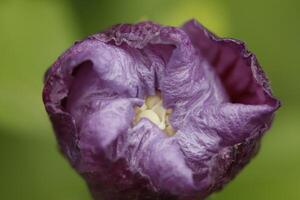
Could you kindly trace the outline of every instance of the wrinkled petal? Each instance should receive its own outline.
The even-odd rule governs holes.
[[[254,148],[251,146],[241,145],[240,151],[248,151],[241,160],[235,160],[235,158],[230,158],[232,154],[239,153],[233,147],[242,144],[251,140],[255,140],[259,141],[262,135],[268,128],[272,119],[272,115],[270,115],[272,108],[267,105],[257,105],[259,106],[236,104],[229,103],[219,104],[220,105],[208,106],[203,109],[195,109],[193,113],[188,119],[188,123],[180,129],[176,136],[180,145],[181,149],[185,156],[188,165],[193,169],[195,177],[202,177],[194,179],[197,187],[202,189],[202,194],[206,193],[210,187],[217,188],[221,186],[230,179],[238,172],[236,168],[241,168],[245,165],[236,165],[235,169],[236,171],[229,173],[234,162],[246,162],[257,152],[248,150],[247,148]],[[224,156],[221,161],[217,158]]]
[[[209,31],[195,20],[190,20],[184,24],[182,28],[189,36],[193,44],[198,50],[199,55],[203,55],[215,70],[220,78],[232,102],[248,104],[268,104],[276,108],[279,106],[279,102],[273,96],[267,79],[257,60],[255,55],[248,50],[243,42],[234,39],[220,38]]]
[[[151,185],[154,186],[155,190],[163,192],[170,192],[178,195],[184,193],[193,191],[193,186],[192,171],[188,168],[175,138],[169,137],[165,134],[163,134],[159,128],[146,119],[143,119],[137,126],[130,130],[124,136],[118,144],[118,148],[121,149],[119,157],[126,157],[127,160],[131,169],[147,177],[151,180]]]
[[[45,85],[43,93],[43,99],[55,131],[60,148],[72,165],[85,179],[95,199],[146,199],[202,199],[215,191],[220,189],[236,175],[250,160],[257,152],[261,137],[271,125],[275,110],[280,106],[279,101],[273,97],[267,79],[253,54],[246,49],[244,43],[236,40],[219,38],[192,19],[181,28],[163,26],[150,22],[144,22],[132,25],[128,24],[117,25],[103,32],[91,36],[71,47],[55,62],[45,75]],[[147,119],[143,118],[137,124],[133,123],[135,115],[134,107],[142,106],[147,96],[155,95],[157,90],[161,92],[164,108],[173,110],[169,120],[173,128],[178,131],[170,138],[157,126]]]

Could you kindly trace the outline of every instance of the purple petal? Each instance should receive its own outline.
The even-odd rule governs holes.
[[[189,36],[193,44],[198,50],[199,55],[203,55],[215,70],[220,78],[232,102],[247,104],[268,104],[275,108],[279,106],[279,102],[273,96],[267,79],[257,60],[255,55],[248,50],[243,42],[234,39],[220,38],[209,31],[195,20],[190,20],[184,24],[182,28]]]
[[[162,26],[148,21],[132,25],[128,24],[117,25],[104,32],[96,34],[76,44],[68,50],[54,63],[45,76],[45,84],[43,95],[45,106],[53,125],[61,149],[72,165],[86,180],[95,199],[177,199],[202,198],[219,189],[234,177],[257,152],[263,133],[270,127],[275,110],[279,107],[279,101],[273,97],[267,80],[254,55],[248,51],[242,42],[231,39],[220,39],[195,21],[189,21],[181,28]],[[177,131],[175,136],[169,137],[148,119],[142,119],[136,126],[132,123],[135,116],[134,107],[142,105],[146,96],[154,95],[157,90],[161,91],[165,108],[172,108],[171,124]]]

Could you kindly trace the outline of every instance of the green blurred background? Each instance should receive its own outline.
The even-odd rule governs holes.
[[[283,106],[277,114],[273,127],[264,138],[260,154],[246,168],[242,173],[221,192],[212,196],[211,199],[232,200],[254,200],[282,199],[295,200],[300,199],[300,116],[299,112],[300,104],[299,64],[300,60],[300,2],[296,0],[254,0],[250,1],[234,0],[181,1],[163,0],[95,1],[73,0],[0,0],[0,200],[90,200],[87,188],[81,179],[70,167],[58,152],[55,140],[41,100],[42,83],[43,73],[65,49],[71,46],[74,41],[101,30],[115,23],[128,22],[135,22],[146,19],[153,20],[164,24],[179,25],[189,18],[196,18],[212,30],[222,36],[233,37],[246,41],[250,49],[256,53],[263,67],[271,81],[275,95],[282,100]]]

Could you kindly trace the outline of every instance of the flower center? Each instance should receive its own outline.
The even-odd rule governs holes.
[[[176,131],[173,128],[170,123],[169,118],[173,110],[169,109],[165,109],[163,106],[163,102],[160,94],[158,92],[157,94],[153,96],[149,96],[145,99],[145,103],[140,107],[136,107],[135,109],[136,115],[134,121],[134,125],[138,123],[142,118],[146,118],[155,124],[161,129],[168,135],[170,136],[174,135]]]

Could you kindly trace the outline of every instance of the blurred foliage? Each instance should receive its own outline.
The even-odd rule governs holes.
[[[300,173],[298,167],[300,163],[300,139],[299,132],[300,87],[298,83],[300,70],[299,42],[300,28],[299,24],[300,14],[300,2],[295,0],[263,0],[242,1],[236,0],[162,0],[131,0],[123,1],[112,0],[108,1],[94,0],[87,1],[77,0],[0,0],[0,156],[0,199],[45,200],[89,200],[89,194],[83,181],[69,166],[57,150],[54,137],[42,104],[41,96],[43,75],[47,67],[51,65],[58,56],[76,40],[81,39],[90,34],[104,29],[116,23],[135,22],[142,20],[153,20],[162,24],[179,25],[189,18],[195,18],[221,36],[238,38],[246,42],[250,49],[256,53],[260,62],[271,81],[274,92],[283,102],[283,106],[279,111],[273,127],[264,138],[260,154],[253,161],[239,176],[222,191],[211,197],[211,199],[245,200],[288,199],[300,199]]]

